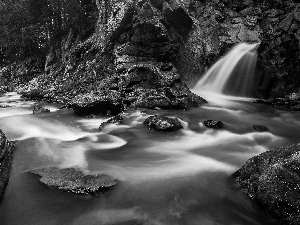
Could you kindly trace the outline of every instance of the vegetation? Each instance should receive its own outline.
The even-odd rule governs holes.
[[[4,66],[10,63],[23,60],[29,57],[34,57],[45,58],[50,49],[60,49],[63,41],[71,30],[76,38],[80,40],[85,39],[94,31],[98,13],[95,0],[11,0],[0,0],[0,67]]]

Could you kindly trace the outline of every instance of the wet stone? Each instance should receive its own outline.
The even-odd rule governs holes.
[[[299,204],[300,198],[299,193],[300,189],[299,185],[300,181],[300,164],[299,160],[300,152],[300,144],[273,149],[252,158],[247,161],[242,168],[235,172],[232,176],[242,191],[265,211],[275,219],[279,221],[279,224],[290,225],[300,224],[300,208]]]
[[[111,118],[107,121],[102,123],[101,124],[98,129],[98,131],[101,131],[106,125],[111,124],[122,124],[124,119],[123,118],[122,116],[118,114],[118,115],[115,116]]]
[[[204,125],[209,128],[218,129],[222,129],[223,127],[223,123],[221,121],[215,120],[207,120],[203,122]]]
[[[175,131],[183,128],[182,124],[180,122],[177,118],[169,118],[169,117],[154,115],[156,116],[151,116],[147,118],[144,122],[144,125],[148,127],[150,129],[154,129],[158,131]]]
[[[45,108],[39,106],[35,106],[33,109],[33,113],[35,114],[40,113],[50,113],[50,110],[49,109],[45,109]]]
[[[80,171],[73,169],[75,168],[60,169],[53,167],[49,168],[45,168],[28,171],[31,173],[41,176],[40,181],[50,187],[55,187],[61,190],[78,194],[95,195],[100,192],[109,189],[117,184],[116,180],[109,176],[104,174],[92,175],[87,175]]]
[[[265,132],[269,131],[269,128],[263,125],[253,125],[253,129],[258,132]]]

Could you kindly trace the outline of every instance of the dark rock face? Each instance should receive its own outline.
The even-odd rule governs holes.
[[[17,90],[39,90],[44,98],[68,105],[75,97],[87,94],[94,94],[112,91],[118,92],[125,105],[133,107],[186,108],[202,105],[206,101],[190,92],[186,85],[193,86],[207,68],[215,62],[222,56],[234,45],[241,42],[256,43],[260,42],[258,61],[257,77],[254,85],[257,92],[258,97],[282,97],[293,92],[300,92],[300,55],[300,32],[299,5],[290,1],[252,0],[243,1],[233,0],[200,1],[192,0],[181,1],[177,0],[145,0],[141,1],[133,0],[108,0],[99,2],[99,19],[96,25],[96,32],[85,42],[79,43],[71,31],[59,50],[51,50],[46,60],[44,71],[39,72],[32,63],[25,63],[1,70],[4,77],[11,77],[16,80]],[[26,74],[32,71],[26,78],[23,83],[14,75],[10,76],[6,74]]]
[[[104,122],[99,126],[98,131],[100,131],[108,124],[122,124],[124,119],[121,115],[117,115],[115,116],[108,120],[109,121]]]
[[[263,125],[253,125],[253,129],[258,132],[265,132],[269,131],[269,128]]]
[[[209,128],[218,129],[222,129],[223,127],[223,123],[221,121],[215,120],[207,120],[203,122],[204,125]]]
[[[299,28],[300,22],[297,16],[299,12],[300,8],[299,4],[294,4],[289,1],[277,2],[278,7],[274,6],[262,13],[262,17],[261,26],[263,31],[262,42],[259,48],[258,69],[260,80],[260,88],[262,93],[267,97],[283,97],[293,92],[299,92],[300,88],[300,79],[299,75],[300,69],[300,30]],[[268,1],[269,5],[272,1]]]
[[[121,97],[119,93],[115,91],[111,91],[109,92],[103,92],[96,94],[91,94],[81,95],[77,96],[72,100],[71,105],[74,110],[75,113],[79,115],[85,116],[91,114],[100,114],[115,115],[121,112],[123,108],[122,98]]]
[[[180,122],[177,118],[171,118],[162,116],[154,115],[156,116],[151,116],[147,118],[144,122],[144,125],[148,127],[150,129],[154,129],[158,131],[175,131],[183,128],[182,124]]]
[[[250,198],[264,209],[271,215],[285,225],[293,225],[300,224],[300,207],[299,203],[300,199],[300,188],[299,184],[300,180],[300,163],[299,159],[300,153],[300,144],[286,147],[283,147],[271,150],[254,157],[248,160],[243,167],[232,175],[237,183],[241,188]]]
[[[100,113],[106,114],[108,110],[112,111],[112,115],[119,113],[121,109],[126,107],[141,108],[189,109],[191,107],[196,107],[206,103],[204,99],[192,93],[182,80],[177,68],[176,64],[180,47],[192,29],[194,22],[185,8],[175,3],[169,4],[164,1],[118,1],[112,0],[98,5],[100,14],[95,35],[83,43],[77,43],[70,33],[68,37],[68,45],[61,54],[54,57],[53,52],[50,53],[46,65],[46,72],[38,77],[27,86],[29,90],[35,89],[40,90],[43,97],[61,103],[72,106],[76,114],[84,115]]]
[[[45,184],[51,187],[55,187],[61,190],[78,194],[87,194],[94,195],[101,191],[108,189],[116,185],[118,183],[114,179],[107,175],[102,174],[100,175],[86,175],[82,172],[76,170],[72,168],[66,169],[60,169],[52,167],[53,168],[44,168],[30,171],[30,173],[36,174],[42,177],[41,178],[40,181]]]
[[[45,109],[45,108],[39,106],[35,106],[33,109],[33,113],[35,114],[40,113],[50,113],[50,110],[49,109]]]
[[[13,150],[14,152],[15,147],[14,143],[10,142],[6,139],[5,135],[0,129],[0,202],[1,202],[4,196],[5,190],[9,180],[11,167],[13,155]]]

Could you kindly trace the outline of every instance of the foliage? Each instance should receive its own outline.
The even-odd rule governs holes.
[[[30,56],[44,57],[48,53],[51,48],[59,49],[63,40],[68,34],[71,29],[77,38],[81,39],[85,39],[93,32],[98,13],[95,0],[9,0],[0,0],[0,67],[4,65],[15,61],[22,60]]]

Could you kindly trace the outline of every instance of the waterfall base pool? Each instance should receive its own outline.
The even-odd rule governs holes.
[[[66,109],[60,110],[54,105],[43,105],[52,109],[50,114],[31,114],[32,103],[20,101],[15,93],[0,98],[0,104],[7,104],[9,98],[16,97],[10,108],[0,109],[0,127],[10,140],[17,140],[17,149],[15,153],[11,177],[4,200],[0,206],[0,225],[101,225],[214,225],[245,225],[249,224],[258,225],[277,224],[269,218],[242,193],[238,190],[229,176],[244,164],[247,159],[271,148],[300,142],[299,126],[300,126],[299,112],[282,111],[239,99],[232,100],[226,99],[187,111],[183,110],[176,111],[148,110],[143,113],[135,109],[124,116],[125,120],[123,125],[108,125],[101,132],[97,131],[98,125],[109,118],[86,119],[75,116],[71,110]],[[28,173],[28,170],[55,165],[60,168],[74,167],[90,174],[105,173],[120,181],[114,189],[94,197],[77,195],[57,190],[41,183],[38,176]],[[178,117],[184,126],[183,130],[171,133],[157,132],[146,128],[142,122],[150,115],[159,114]],[[217,119],[224,122],[224,130],[214,130],[204,127],[202,122],[207,119]],[[267,126],[271,132],[258,133],[253,131],[252,124],[259,124]]]

